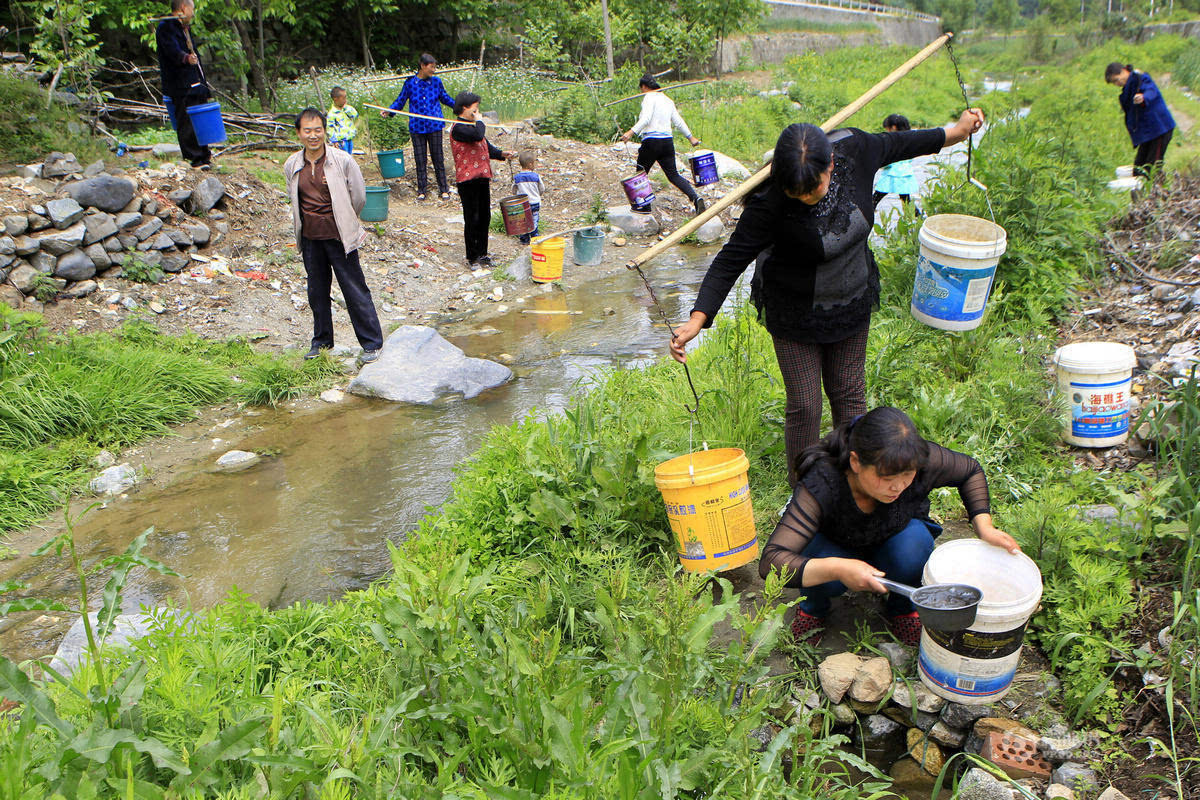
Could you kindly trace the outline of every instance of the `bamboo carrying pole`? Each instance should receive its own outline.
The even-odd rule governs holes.
[[[711,205],[707,209],[673,232],[661,241],[638,254],[627,266],[631,269],[639,267],[677,243],[720,212],[753,190],[770,176],[771,168],[769,163],[755,174]],[[860,97],[825,121],[820,127],[828,133],[854,114],[942,47],[954,34],[947,32],[927,46],[876,84]]]
[[[363,79],[363,83],[373,83],[389,81],[404,80],[410,77],[415,77],[415,73],[408,75],[403,75],[399,74],[369,77]],[[479,66],[475,64],[436,70],[437,75],[467,70],[478,70]]]
[[[705,78],[679,83],[672,85],[662,87],[657,91],[666,91],[683,87],[710,82],[715,79],[711,78]],[[640,91],[638,94],[627,96],[611,102],[603,104],[604,108],[644,96]]]
[[[367,103],[360,103],[363,107],[375,109],[393,114],[397,114],[409,117],[434,121],[439,121],[445,123],[456,123],[458,119],[428,116],[389,108]],[[520,127],[521,123],[517,122],[502,123],[498,122],[491,122],[481,119],[485,124],[485,126],[496,127],[506,131],[510,128]]]

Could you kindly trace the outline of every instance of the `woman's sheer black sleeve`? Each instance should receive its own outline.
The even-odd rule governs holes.
[[[821,507],[816,499],[806,487],[800,485],[795,491],[783,515],[769,539],[760,558],[759,567],[760,577],[765,579],[772,570],[781,572],[787,579],[787,586],[798,588],[803,586],[802,582],[804,567],[809,559],[801,554],[818,530],[822,514]]]
[[[954,485],[958,490],[969,519],[983,513],[990,513],[990,498],[986,477],[982,468],[975,458],[930,442],[929,447],[929,456],[924,470],[929,489]]]

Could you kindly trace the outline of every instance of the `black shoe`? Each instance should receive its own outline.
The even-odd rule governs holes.
[[[380,358],[381,353],[381,349],[375,349],[371,350],[365,350],[360,353],[357,359],[359,366],[375,362]]]
[[[330,349],[329,347],[319,346],[314,344],[304,356],[304,360],[311,360],[319,357],[324,352]]]
[[[475,263],[478,268],[492,268],[494,265],[492,260],[489,255],[484,255],[478,259]]]
[[[696,213],[699,214],[705,211],[707,207],[707,204],[703,197],[697,197],[694,201],[694,205]]]

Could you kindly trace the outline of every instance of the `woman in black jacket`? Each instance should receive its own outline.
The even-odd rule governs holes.
[[[676,360],[686,360],[684,345],[711,324],[731,288],[749,263],[763,253],[761,297],[765,326],[772,335],[787,394],[785,440],[790,484],[795,485],[794,459],[819,438],[822,382],[829,399],[835,426],[865,411],[865,355],[870,316],[879,299],[879,274],[867,242],[874,221],[873,184],[876,171],[887,164],[934,152],[964,140],[983,124],[981,110],[968,108],[954,125],[944,128],[876,133],[844,128],[829,135],[811,124],[790,124],[780,135],[774,153],[771,176],[758,193],[750,197],[731,237],[713,261],[703,281],[689,320],[677,328],[669,346]]]
[[[908,415],[898,409],[882,406],[838,426],[820,442],[804,452],[795,468],[800,480],[781,518],[763,551],[758,570],[764,579],[772,570],[782,573],[790,586],[804,589],[805,597],[798,606],[792,629],[798,640],[815,643],[832,598],[848,590],[885,592],[879,577],[918,586],[941,527],[929,519],[929,493],[937,487],[956,486],[974,530],[981,540],[1015,554],[1019,549],[1014,539],[992,523],[988,486],[983,470],[974,458],[922,439]],[[884,605],[890,631],[904,644],[917,645],[922,627],[909,599],[892,593]]]

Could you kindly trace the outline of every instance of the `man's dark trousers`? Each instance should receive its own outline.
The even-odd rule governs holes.
[[[332,348],[334,341],[330,293],[333,274],[337,277],[358,342],[364,351],[377,350],[383,347],[382,332],[376,311],[360,265],[358,249],[346,255],[342,242],[336,239],[314,240],[303,237],[301,242],[302,256],[307,276],[307,294],[314,321],[313,347]]]

